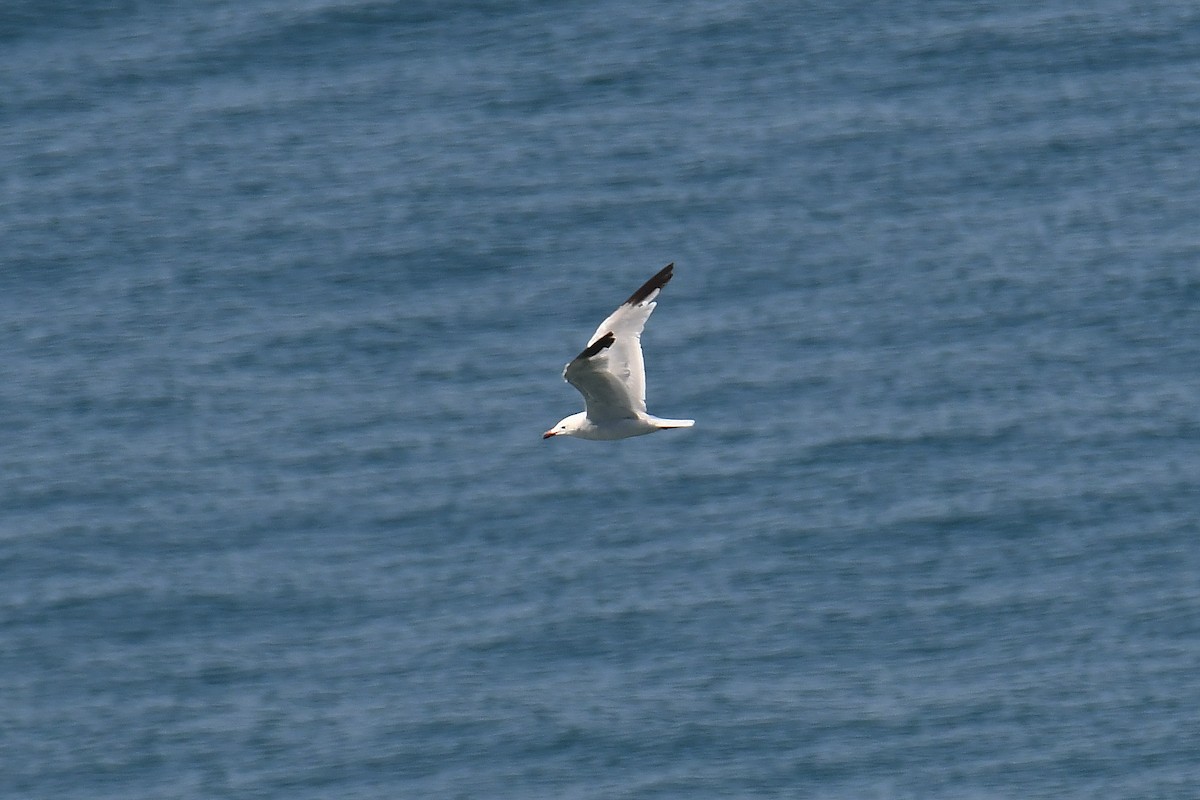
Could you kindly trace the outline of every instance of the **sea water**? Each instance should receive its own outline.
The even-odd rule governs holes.
[[[0,796],[16,798],[915,798],[1194,798],[1200,790],[1200,491],[1200,8],[1184,1],[851,3],[276,0],[73,2],[6,2],[0,23]],[[696,427],[610,444],[539,437],[582,402],[559,374],[602,318],[669,261],[678,266],[644,335],[651,413],[697,419]]]

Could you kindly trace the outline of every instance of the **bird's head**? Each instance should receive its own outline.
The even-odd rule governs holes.
[[[543,434],[543,439],[547,439],[555,436],[574,436],[583,427],[586,416],[586,412],[579,412],[561,420],[554,426]]]

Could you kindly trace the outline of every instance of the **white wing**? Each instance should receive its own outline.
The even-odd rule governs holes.
[[[584,351],[565,367],[564,378],[584,396],[588,417],[597,422],[608,420],[634,417],[646,411],[644,362],[639,340],[646,322],[656,306],[654,301],[661,289],[672,278],[673,262],[664,268],[641,287],[597,328]]]

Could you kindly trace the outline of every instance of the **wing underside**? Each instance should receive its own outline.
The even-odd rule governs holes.
[[[615,345],[615,335],[609,331],[592,343],[564,369],[564,378],[581,393],[585,400],[587,416],[595,422],[637,417],[638,410],[627,385],[613,369],[613,361],[609,354]]]

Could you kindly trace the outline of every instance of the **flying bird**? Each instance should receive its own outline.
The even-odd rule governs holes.
[[[646,413],[644,365],[640,337],[646,322],[656,306],[655,299],[672,276],[674,264],[670,263],[646,282],[599,326],[582,352],[564,368],[563,377],[583,395],[586,410],[564,418],[543,435],[543,439],[558,436],[571,436],[592,440],[617,440],[646,434],[663,429],[692,427],[695,420],[659,418]]]

